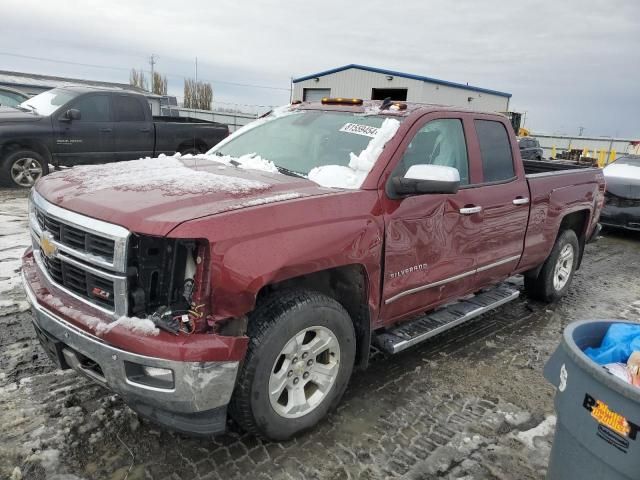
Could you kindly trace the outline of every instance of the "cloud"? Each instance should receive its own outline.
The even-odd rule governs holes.
[[[537,131],[576,133],[579,126],[585,127],[585,134],[640,136],[640,94],[636,85],[640,74],[640,54],[638,49],[640,2],[617,0],[579,0],[524,2],[458,0],[454,2],[415,0],[392,2],[377,0],[347,2],[336,0],[315,2],[256,0],[248,1],[228,0],[180,2],[161,0],[153,2],[95,1],[48,2],[5,0],[3,7],[2,51],[120,67],[112,70],[22,60],[2,55],[2,68],[127,82],[129,67],[148,68],[147,57],[152,53],[159,55],[157,69],[168,74],[171,92],[180,94],[183,77],[194,74],[194,58],[198,57],[200,79],[268,86],[283,89],[245,88],[213,81],[215,99],[244,103],[275,104],[287,102],[290,78],[350,63],[360,63],[435,77],[513,93],[512,109],[527,112],[527,124]]]

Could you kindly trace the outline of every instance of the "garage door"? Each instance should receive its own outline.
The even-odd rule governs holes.
[[[322,98],[326,97],[330,97],[331,92],[331,88],[304,88],[303,93],[303,100],[311,102],[319,102]]]

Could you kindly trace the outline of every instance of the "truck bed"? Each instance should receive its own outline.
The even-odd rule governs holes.
[[[563,160],[529,160],[523,159],[524,169],[527,176],[542,174],[547,174],[561,171],[581,169],[596,169],[587,164],[582,164],[571,161]]]

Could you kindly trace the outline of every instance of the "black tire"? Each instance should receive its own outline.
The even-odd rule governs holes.
[[[557,300],[564,296],[569,289],[578,263],[580,248],[578,238],[574,230],[564,230],[558,237],[550,254],[537,277],[525,275],[525,288],[528,295],[533,298],[547,302],[552,302]],[[573,250],[573,257],[570,263],[571,268],[564,285],[560,288],[554,283],[554,279],[560,255],[567,245],[571,246]]]
[[[194,155],[198,155],[202,153],[198,148],[194,147],[188,147],[190,148],[186,148],[180,151],[181,155],[185,155],[189,154]]]
[[[542,159],[542,157],[541,156],[537,156],[536,159],[536,160],[541,161]]]
[[[17,150],[11,152],[4,157],[0,164],[0,186],[4,187],[21,188],[31,188],[39,178],[49,173],[48,165],[43,156],[36,152],[31,150]],[[37,169],[41,172],[36,174]],[[23,180],[22,183],[18,179]]]
[[[334,299],[313,291],[296,290],[275,294],[259,305],[249,317],[248,332],[250,340],[247,352],[230,405],[230,415],[246,431],[273,440],[285,440],[313,427],[330,411],[336,407],[344,393],[352,372],[356,354],[356,342],[353,324],[346,310]],[[301,331],[311,327],[323,327],[331,331],[337,340],[339,347],[338,372],[332,385],[323,398],[308,414],[295,418],[286,418],[274,410],[269,395],[269,380],[285,345]]]

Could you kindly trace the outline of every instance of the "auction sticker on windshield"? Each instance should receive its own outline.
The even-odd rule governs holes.
[[[372,137],[372,138],[376,136],[379,130],[377,127],[352,123],[346,123],[339,131],[343,132],[356,134],[365,136]]]

